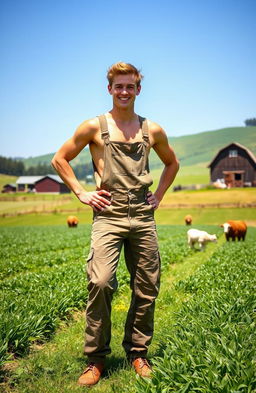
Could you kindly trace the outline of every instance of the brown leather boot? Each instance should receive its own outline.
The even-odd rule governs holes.
[[[148,362],[146,358],[140,357],[133,360],[132,361],[132,365],[134,368],[137,374],[141,376],[146,378],[150,378],[151,377],[152,369]]]
[[[104,367],[104,363],[98,363],[90,362],[87,367],[79,378],[78,383],[80,385],[87,386],[91,386],[96,384],[99,380],[103,371]]]

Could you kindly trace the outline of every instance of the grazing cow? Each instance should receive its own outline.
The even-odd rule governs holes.
[[[234,241],[235,241],[237,237],[238,241],[239,241],[242,239],[244,242],[247,230],[247,226],[245,222],[244,221],[236,220],[229,220],[220,226],[224,228],[225,237],[226,235],[226,239],[228,242],[231,238],[233,242]]]
[[[194,248],[195,243],[198,242],[200,250],[204,250],[205,248],[206,243],[211,242],[216,242],[217,240],[217,238],[215,234],[212,235],[207,233],[206,231],[202,231],[195,229],[191,229],[187,231],[188,243],[188,244],[190,248]]]
[[[77,227],[79,221],[77,217],[75,216],[68,216],[67,221],[68,227]]]
[[[192,223],[192,216],[190,215],[186,215],[185,218],[185,224],[187,225],[191,225]]]

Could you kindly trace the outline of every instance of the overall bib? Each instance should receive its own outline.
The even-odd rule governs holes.
[[[97,362],[103,360],[106,355],[110,353],[111,323],[111,303],[113,295],[117,288],[116,272],[121,250],[123,245],[126,264],[130,275],[130,286],[132,291],[131,302],[126,321],[124,338],[122,343],[128,358],[145,356],[152,338],[153,332],[155,299],[159,291],[160,261],[153,207],[147,203],[146,196],[152,180],[149,174],[148,157],[150,146],[146,119],[139,117],[144,141],[132,143],[110,141],[106,117],[102,114],[99,118],[101,129],[101,136],[104,141],[104,167],[102,179],[96,171],[95,176],[98,189],[105,189],[111,193],[111,205],[103,210],[95,213],[92,226],[91,247],[87,262],[88,292],[88,300],[86,312],[86,326],[85,353],[91,361]]]

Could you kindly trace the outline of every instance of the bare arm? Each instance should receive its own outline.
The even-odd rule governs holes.
[[[171,146],[169,145],[167,137],[164,131],[158,126],[154,124],[152,135],[154,139],[153,147],[159,157],[164,164],[164,168],[160,178],[158,186],[154,194],[150,193],[148,195],[148,200],[153,206],[156,209],[163,198],[164,194],[173,182],[177,173],[179,169],[179,163],[173,150]]]
[[[68,162],[75,158],[88,143],[92,142],[94,136],[97,129],[97,124],[95,120],[85,122],[80,125],[73,136],[67,141],[63,145],[56,153],[52,160],[52,165],[65,183],[73,192],[82,203],[89,205],[96,211],[103,209],[111,203],[108,200],[102,197],[102,195],[110,196],[111,194],[104,190],[90,192],[86,192],[76,177],[72,168]]]

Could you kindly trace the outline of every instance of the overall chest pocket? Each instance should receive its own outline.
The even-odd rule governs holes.
[[[133,153],[129,155],[124,154],[120,155],[112,154],[113,166],[112,171],[113,169],[113,173],[121,174],[122,175],[126,175],[126,176],[130,174],[142,175],[146,173],[145,170],[143,163],[144,163],[144,153],[143,155],[138,153]]]
[[[130,146],[126,146],[121,150],[112,149],[112,169],[113,173],[122,175],[126,175],[126,176],[130,174],[141,175],[145,174],[145,155],[144,146],[140,144],[141,145],[135,144]]]

